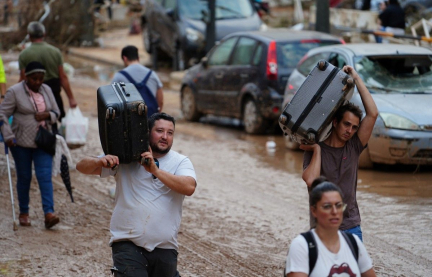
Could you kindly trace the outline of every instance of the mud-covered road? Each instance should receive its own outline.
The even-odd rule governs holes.
[[[181,119],[178,92],[165,91],[165,111],[178,118],[173,149],[190,157],[196,169],[198,180],[198,187],[194,195],[185,199],[179,242],[179,270],[182,276],[281,276],[288,247],[294,237],[308,228],[307,190],[300,176],[302,153],[286,151],[279,136],[249,136],[233,127],[204,123],[187,123]],[[18,231],[13,231],[12,212],[4,151],[0,149],[0,276],[110,276],[111,250],[109,246],[109,223],[113,202],[108,190],[114,186],[113,180],[82,175],[75,171],[71,172],[75,204],[71,202],[59,176],[54,177],[55,208],[62,221],[51,230],[45,230],[39,190],[35,178],[32,183],[30,207],[32,227],[19,227]],[[393,171],[360,171],[358,200],[363,220],[362,225],[366,246],[373,259],[377,276],[432,276],[432,245],[430,234],[432,225],[431,194],[432,172],[427,170],[416,173]],[[104,84],[78,76],[70,80],[82,111],[90,118],[88,142],[84,147],[71,151],[75,163],[84,156],[102,153],[99,140],[95,104],[97,87]],[[268,140],[273,140],[277,143],[276,152],[266,150],[265,145]],[[18,213],[16,192],[14,188],[16,217]],[[12,168],[13,185],[17,179]]]

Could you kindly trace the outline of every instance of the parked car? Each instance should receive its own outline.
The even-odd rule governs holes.
[[[208,55],[198,64],[189,69],[182,81],[181,92],[181,109],[186,120],[197,121],[202,115],[209,114],[238,118],[243,120],[245,131],[252,134],[264,132],[268,127],[277,121],[282,103],[284,88],[289,76],[302,56],[310,49],[324,45],[342,44],[343,40],[327,34],[311,31],[297,31],[285,29],[275,29],[267,31],[239,32],[226,36],[219,44],[212,48]]]
[[[144,46],[148,53],[152,53],[154,61],[157,61],[158,57],[157,51],[161,50],[170,57],[173,58],[175,69],[182,70],[197,62],[206,54],[205,39],[206,23],[209,19],[208,1],[204,0],[146,0],[145,8],[145,12],[142,17],[142,22]],[[216,0],[216,30],[215,39],[218,41],[228,34],[239,31],[247,31],[264,29],[268,28],[261,20],[255,8],[250,0]]]
[[[371,167],[373,163],[390,164],[432,164],[432,59],[432,51],[426,48],[409,45],[383,44],[347,44],[335,46],[315,48],[308,52],[291,75],[286,86],[284,101],[284,106],[290,101],[309,73],[319,60],[323,59],[340,68],[346,65],[353,66],[363,80],[371,93],[379,111],[379,115],[369,142],[360,159],[360,166],[364,168]],[[356,89],[351,101],[365,111],[358,92]],[[286,148],[294,149],[298,148],[298,144],[286,138]]]

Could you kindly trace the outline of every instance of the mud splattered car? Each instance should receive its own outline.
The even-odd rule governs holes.
[[[274,29],[263,32],[258,31],[252,32],[239,32],[227,36],[204,57],[200,63],[189,69],[182,81],[181,94],[181,109],[186,120],[197,121],[202,115],[209,114],[242,119],[246,133],[254,134],[263,133],[271,126],[276,123],[281,111],[284,89],[289,76],[302,56],[309,50],[318,46],[340,44],[344,42],[338,38],[327,34],[310,31],[297,31],[285,29]]]
[[[373,163],[390,164],[432,164],[432,51],[426,48],[409,45],[383,44],[348,44],[342,46],[322,47],[316,48],[308,52],[291,75],[287,84],[284,99],[284,106],[290,101],[313,67],[319,60],[323,59],[340,68],[346,65],[353,66],[364,81],[375,101],[379,111],[379,116],[368,144],[360,159],[360,166],[364,168],[371,167]],[[351,101],[364,110],[359,94],[356,90]],[[298,145],[286,137],[286,147],[292,149],[297,149]]]

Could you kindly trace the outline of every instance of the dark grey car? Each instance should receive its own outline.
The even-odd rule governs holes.
[[[298,62],[307,51],[318,46],[344,43],[339,38],[322,33],[310,31],[296,31],[285,29],[275,29],[264,32],[240,32],[229,35],[222,40],[219,45],[215,46],[201,62],[189,69],[182,81],[181,94],[181,108],[185,119],[192,121],[198,120],[202,115],[210,114],[242,119],[247,133],[262,133],[275,124],[280,114],[284,90],[288,78]]]
[[[202,0],[146,0],[145,13],[142,17],[143,34],[144,44],[147,51],[153,55],[153,61],[156,62],[158,58],[158,51],[162,50],[164,53],[173,58],[173,65],[176,70],[182,70],[197,62],[206,54],[205,48],[205,35],[206,25],[205,21],[209,19],[208,5],[208,1]],[[228,34],[239,31],[247,31],[264,29],[267,27],[262,22],[250,0],[216,0],[216,41],[218,41]]]

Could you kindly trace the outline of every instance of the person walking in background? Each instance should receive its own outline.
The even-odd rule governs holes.
[[[402,8],[399,4],[398,0],[388,0],[388,4],[387,4],[385,9],[378,15],[379,20],[379,24],[382,28],[381,30],[395,34],[399,35],[403,35],[405,32],[405,14]],[[383,38],[382,41],[384,43],[388,43],[387,39]]]
[[[45,227],[48,229],[59,223],[60,219],[54,213],[54,206],[52,178],[52,155],[37,147],[35,140],[38,129],[40,125],[52,133],[52,124],[56,123],[60,112],[51,89],[43,83],[45,72],[44,66],[38,62],[29,62],[25,69],[25,80],[18,83],[10,87],[7,91],[6,96],[0,107],[0,119],[3,123],[1,130],[6,144],[10,147],[15,163],[17,179],[17,189],[20,213],[19,216],[19,222],[21,226],[30,226],[29,207],[30,200],[29,195],[32,176],[32,163],[33,163],[41,194],[43,209],[45,216]],[[14,118],[11,126],[9,125],[8,119],[12,114]]]
[[[371,259],[365,247],[360,239],[355,235],[345,234],[339,231],[346,205],[343,201],[343,193],[339,187],[330,182],[320,182],[320,180],[315,180],[311,186],[311,190],[309,198],[310,209],[317,223],[316,228],[313,229],[296,237],[291,243],[286,260],[286,265],[284,276],[291,277],[308,277],[336,276],[365,277],[374,277],[376,276]],[[313,250],[316,255],[311,255]]]
[[[60,93],[62,88],[64,89],[68,97],[70,107],[73,108],[77,107],[77,103],[72,92],[67,75],[66,74],[63,67],[63,60],[62,55],[59,49],[43,41],[46,34],[44,25],[42,23],[33,21],[29,23],[27,30],[30,38],[31,44],[28,48],[24,49],[19,55],[20,81],[25,78],[25,67],[32,61],[37,61],[44,65],[46,72],[44,82],[46,84],[50,87],[60,110],[60,115],[59,120],[61,120],[65,115],[64,105]]]
[[[374,101],[370,93],[360,77],[353,67],[349,66],[345,66],[342,70],[351,76],[355,82],[366,112],[365,116],[362,121],[362,111],[356,106],[351,103],[341,106],[335,114],[335,118],[333,119],[331,132],[327,139],[316,144],[308,145],[300,144],[300,149],[305,150],[304,156],[303,167],[304,171],[302,177],[309,189],[313,181],[320,176],[323,176],[340,187],[344,195],[343,201],[347,204],[347,209],[344,214],[344,219],[340,228],[346,232],[356,234],[362,241],[362,232],[360,226],[361,220],[356,198],[358,167],[359,158],[362,151],[366,148],[376,120],[378,116],[378,110]],[[311,226],[314,227],[313,221]]]
[[[3,101],[6,93],[6,85],[7,81],[6,80],[6,76],[5,72],[1,55],[0,56],[0,104]]]
[[[134,276],[167,277],[179,276],[177,269],[178,244],[177,239],[182,213],[182,207],[185,195],[190,196],[194,193],[197,184],[195,170],[189,158],[171,150],[174,138],[175,124],[174,118],[164,113],[155,113],[148,120],[150,150],[141,154],[142,158],[148,160],[149,164],[136,162],[128,164],[119,164],[118,156],[108,155],[95,158],[88,156],[77,163],[76,168],[80,173],[99,175],[103,177],[114,176],[116,181],[115,206],[111,219],[110,230],[112,235],[110,241],[114,265],[112,269],[114,276]]]
[[[131,83],[135,85],[143,98],[148,108],[148,118],[154,113],[161,112],[163,108],[163,97],[162,84],[156,73],[148,68],[140,64],[139,60],[138,49],[137,47],[130,45],[123,48],[121,52],[121,57],[123,61],[125,68],[114,75],[112,82],[120,82]]]

